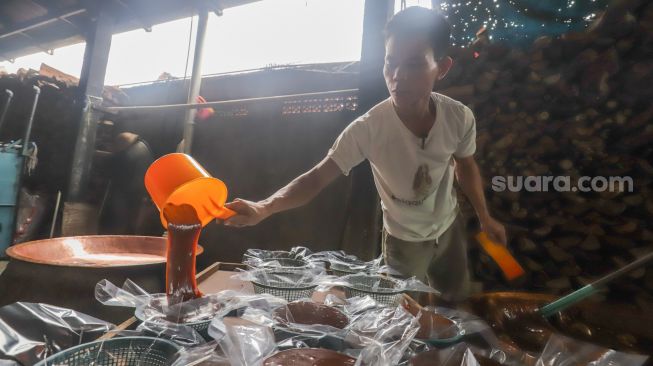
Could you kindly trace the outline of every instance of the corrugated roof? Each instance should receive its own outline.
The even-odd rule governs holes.
[[[147,29],[157,24],[195,15],[201,7],[208,7],[212,12],[261,0],[2,0],[0,4],[0,62],[35,53],[44,52],[60,47],[85,41],[85,35],[92,24],[98,8],[102,6],[116,19],[114,33],[143,28]]]

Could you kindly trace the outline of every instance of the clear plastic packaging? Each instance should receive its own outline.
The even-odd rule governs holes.
[[[573,366],[577,365],[600,366],[639,366],[644,364],[648,358],[647,356],[620,352],[571,338],[558,334],[553,334],[549,339],[545,348],[535,366]]]
[[[265,261],[273,259],[306,259],[313,254],[308,248],[300,246],[295,246],[289,251],[285,251],[277,250],[277,251],[258,249],[248,249],[243,256],[243,263],[247,264],[251,261]]]
[[[273,251],[257,249],[251,249],[247,250],[243,257],[243,264],[246,264],[250,269],[263,268],[290,269],[314,269],[324,271],[326,266],[326,261],[321,259],[317,253],[313,253],[307,248],[299,246],[293,248],[289,251]]]
[[[260,294],[268,294],[282,298],[288,301],[292,301],[304,298],[310,298],[316,287],[321,281],[323,271],[318,268],[292,269],[288,268],[261,268],[249,271],[245,271],[235,275],[234,277],[243,281],[250,281],[254,288],[255,293]]]
[[[419,308],[406,302],[402,305],[412,314],[419,318],[420,330],[416,336],[416,346],[412,351],[413,355],[432,350],[436,353],[440,350],[459,345],[464,344],[466,348],[470,348],[476,356],[492,360],[499,364],[520,366],[535,365],[536,356],[532,355],[498,339],[489,325],[482,319],[474,315],[461,310],[438,307],[427,307]]]
[[[417,319],[403,307],[399,306],[395,308],[384,307],[364,312],[351,322],[347,336],[347,342],[352,345],[356,345],[360,350],[349,352],[357,357],[357,365],[376,366],[397,365],[404,357],[415,336],[419,330],[419,324]]]
[[[105,279],[98,282],[95,287],[95,297],[100,303],[109,306],[131,307],[135,308],[140,305],[148,303],[151,296],[149,293],[128,279],[123,284],[122,288],[119,288],[109,281]]]
[[[177,358],[171,366],[231,366],[231,363],[228,358],[224,353],[218,342],[212,341],[196,347],[182,349],[178,354]]]
[[[220,294],[213,294],[179,303],[169,304],[169,298],[164,294],[150,294],[128,279],[120,289],[106,279],[96,283],[95,293],[96,299],[105,305],[112,306],[130,307],[135,308],[135,317],[141,321],[140,327],[144,330],[149,331],[148,335],[164,337],[176,340],[183,344],[196,344],[203,343],[203,339],[208,337],[207,331],[210,322],[216,315],[222,315],[225,298]]]
[[[361,260],[355,256],[346,254],[344,251],[325,251],[312,254],[308,258],[313,261],[320,261],[327,262],[332,273],[337,276],[343,276],[358,273],[375,273],[381,265],[382,258],[380,257],[370,261],[365,261]]]
[[[216,340],[232,366],[259,366],[265,358],[273,353],[276,349],[276,344],[274,334],[271,328],[265,325],[261,325],[242,318],[234,317],[227,317],[223,318],[215,318],[211,323],[209,330],[209,335]]]
[[[435,349],[419,354],[408,361],[408,365],[413,366],[428,366],[432,365],[449,366],[497,366],[501,365],[500,363],[486,358],[482,358],[483,362],[479,362],[478,356],[474,354],[472,350],[468,348],[466,344],[462,343],[450,347],[441,349]]]
[[[14,360],[25,365],[31,365],[53,354],[71,347],[94,340],[115,327],[113,324],[101,320],[73,310],[44,304],[17,302],[0,308],[0,357]]]
[[[321,276],[319,284],[325,288],[336,286],[346,287],[363,291],[378,292],[393,292],[397,291],[402,292],[423,292],[436,294],[440,294],[440,292],[425,284],[421,281],[414,277],[406,279],[399,279],[377,274],[358,273],[341,277],[329,276]],[[385,280],[391,280],[391,286],[384,283]]]
[[[208,337],[208,329],[211,322],[215,317],[221,318],[244,308],[264,309],[267,311],[287,303],[283,300],[269,295],[247,295],[232,291],[223,291],[218,293],[204,295],[203,297],[180,303],[168,304],[168,297],[164,294],[149,294],[131,281],[127,280],[121,289],[109,282],[104,280],[98,283],[95,290],[96,298],[105,305],[129,307],[135,307],[135,317],[141,321],[139,328],[146,334],[170,339],[183,345],[195,345],[203,343]]]
[[[324,290],[333,287],[343,287],[347,298],[369,296],[377,302],[384,305],[393,306],[397,305],[402,301],[404,293],[411,292],[419,292],[439,294],[439,292],[420,281],[414,277],[406,279],[398,279],[378,274],[360,273],[353,274],[340,277],[332,276],[321,276],[319,280],[319,290]]]

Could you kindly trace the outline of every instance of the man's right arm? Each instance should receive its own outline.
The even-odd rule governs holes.
[[[308,203],[314,198],[326,187],[336,179],[342,172],[336,163],[328,156],[312,169],[296,178],[287,185],[266,199],[258,202],[243,200],[238,198],[224,206],[233,210],[238,214],[225,221],[225,225],[232,226],[249,226],[257,224],[273,214],[302,206]]]

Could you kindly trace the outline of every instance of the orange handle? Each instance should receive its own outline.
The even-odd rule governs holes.
[[[479,232],[476,236],[477,241],[479,242],[486,253],[498,264],[507,280],[511,281],[523,275],[524,274],[524,270],[504,245],[495,242],[490,239],[485,232]]]

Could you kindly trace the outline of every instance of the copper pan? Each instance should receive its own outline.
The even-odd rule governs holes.
[[[166,239],[162,237],[134,236],[119,236],[107,235],[105,236],[87,236],[65,237],[34,241],[16,245],[11,247],[7,251],[7,255],[14,259],[39,264],[73,267],[90,267],[97,268],[148,265],[166,262]],[[203,253],[203,248],[198,246],[197,255]]]
[[[44,303],[77,310],[104,320],[119,323],[133,315],[133,309],[104,306],[95,299],[94,289],[97,282],[106,279],[120,287],[128,278],[150,293],[165,293],[165,283],[166,239],[161,237],[129,236],[79,236],[58,238],[28,242],[11,247],[7,250],[10,260],[5,270],[0,276],[0,306],[20,301]],[[198,254],[202,252],[202,248],[198,247]]]

